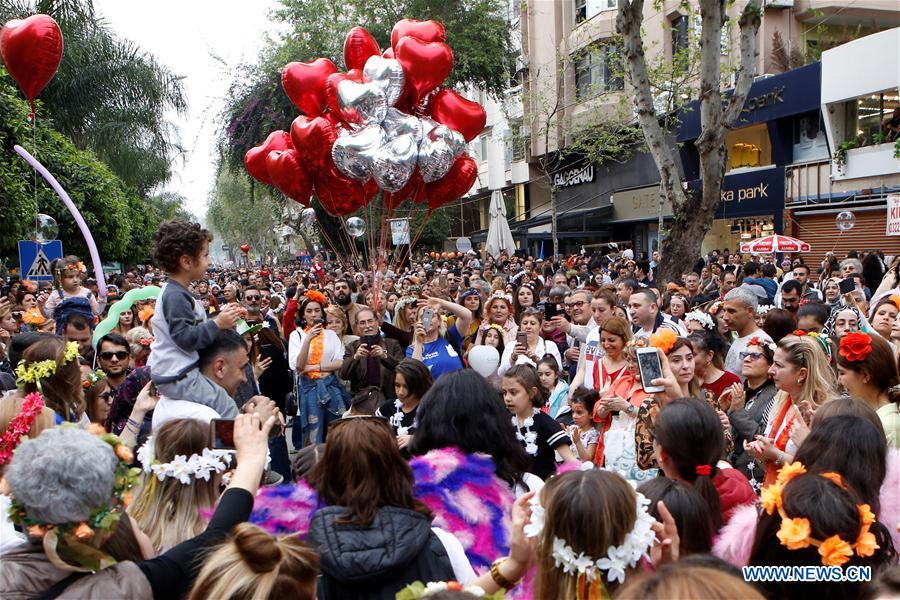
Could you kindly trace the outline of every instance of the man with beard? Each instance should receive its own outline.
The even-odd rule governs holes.
[[[107,382],[112,392],[116,391],[131,371],[130,364],[131,353],[130,346],[124,337],[116,333],[109,333],[99,340],[97,346],[97,365],[107,376]]]
[[[350,282],[346,279],[337,279],[334,283],[334,293],[335,301],[339,307],[343,310],[347,318],[347,323],[356,323],[358,312],[364,308],[364,307],[352,301],[352,292]]]

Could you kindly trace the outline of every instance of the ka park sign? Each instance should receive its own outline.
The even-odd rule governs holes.
[[[53,281],[51,265],[54,259],[62,258],[63,254],[62,242],[58,240],[43,243],[30,240],[23,240],[18,242],[20,272],[22,279],[33,281]]]

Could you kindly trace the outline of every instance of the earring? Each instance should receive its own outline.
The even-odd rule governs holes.
[[[803,380],[798,378],[797,382],[798,384],[802,384]]]

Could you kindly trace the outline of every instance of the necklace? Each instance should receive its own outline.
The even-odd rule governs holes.
[[[389,420],[390,424],[396,431],[398,436],[409,435],[409,430],[417,427],[417,421],[415,417],[411,426],[405,428],[402,424],[402,420],[404,416],[404,413],[402,409],[403,405],[402,401],[398,399],[395,399],[394,404],[396,410]]]
[[[526,453],[532,456],[536,456],[538,449],[536,442],[538,434],[530,429],[534,424],[533,416],[539,412],[537,409],[533,409],[532,415],[525,419],[521,427],[519,426],[516,415],[511,416],[511,421],[515,429],[517,439],[524,444]],[[524,429],[524,435],[520,430]]]

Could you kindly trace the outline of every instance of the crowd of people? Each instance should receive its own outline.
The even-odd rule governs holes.
[[[547,261],[525,255],[417,254],[404,266],[375,268],[316,255],[311,264],[220,266],[209,261],[210,234],[196,224],[171,220],[155,236],[154,263],[114,276],[103,295],[75,255],[53,262],[53,284],[9,279],[0,298],[0,525],[0,595],[4,598],[473,598],[889,598],[900,592],[900,257],[871,252],[806,264],[801,256],[751,256],[713,250],[677,281],[656,280],[659,257],[614,247]],[[742,567],[860,567],[869,577],[748,577]],[[160,285],[160,294],[130,305],[116,304],[129,290]],[[117,316],[109,334],[92,335],[99,321]]]

